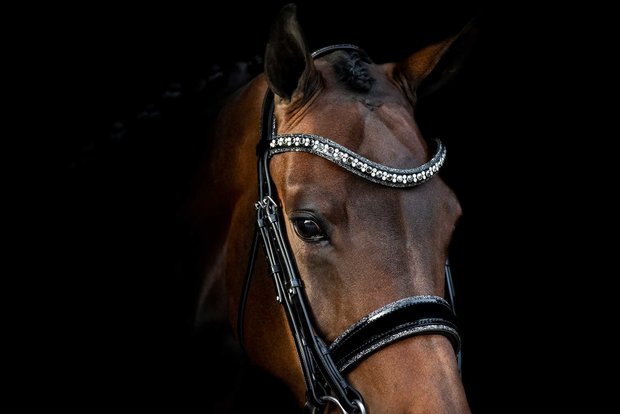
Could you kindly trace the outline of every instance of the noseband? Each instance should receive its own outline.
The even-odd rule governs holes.
[[[370,181],[383,185],[400,188],[417,186],[431,179],[444,163],[446,148],[436,139],[436,154],[426,163],[413,169],[395,169],[372,161],[324,137],[310,134],[276,134],[273,94],[269,89],[264,99],[260,141],[257,148],[258,162],[258,185],[259,199],[256,204],[257,223],[239,309],[237,328],[239,341],[243,347],[243,328],[245,307],[259,241],[262,242],[276,291],[276,300],[283,306],[298,354],[306,386],[305,413],[319,414],[330,402],[337,405],[343,413],[367,413],[361,394],[347,382],[344,375],[365,357],[402,338],[425,334],[442,334],[450,340],[456,352],[460,370],[460,337],[457,329],[454,308],[454,292],[449,263],[444,264],[448,300],[432,295],[423,295],[404,298],[377,309],[353,324],[328,345],[316,334],[307,298],[282,224],[283,220],[269,170],[269,159],[275,154],[294,151],[311,153],[324,158]],[[316,58],[334,50],[362,50],[352,45],[334,45],[315,51],[311,57]]]

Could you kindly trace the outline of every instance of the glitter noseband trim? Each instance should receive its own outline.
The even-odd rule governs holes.
[[[418,167],[410,169],[401,169],[393,168],[371,161],[366,158],[327,138],[312,134],[285,134],[274,136],[270,142],[269,157],[282,152],[305,152],[320,156],[346,169],[351,172],[368,180],[385,186],[402,188],[417,186],[427,181],[437,173],[443,164],[446,156],[446,149],[439,139],[435,139],[437,148],[434,156],[426,163]]]
[[[354,365],[367,356],[392,343],[407,337],[428,334],[438,334],[446,336],[451,342],[457,355],[460,351],[461,340],[457,330],[455,315],[451,303],[440,297],[432,295],[421,295],[402,299],[384,306],[370,313],[352,325],[336,338],[329,347],[332,356],[340,372],[348,371]]]

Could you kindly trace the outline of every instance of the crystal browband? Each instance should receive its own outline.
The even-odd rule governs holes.
[[[274,136],[270,143],[269,156],[285,152],[305,152],[320,156],[346,169],[351,172],[368,180],[383,185],[393,187],[414,187],[427,181],[437,173],[443,164],[446,156],[446,149],[439,139],[435,139],[437,148],[434,156],[426,163],[418,167],[410,169],[402,169],[392,168],[372,161],[346,148],[327,138],[312,134],[284,134]]]

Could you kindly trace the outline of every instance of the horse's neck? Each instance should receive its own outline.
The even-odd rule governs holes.
[[[266,90],[266,83],[262,77],[258,77],[230,97],[217,118],[212,137],[213,141],[201,180],[195,209],[205,236],[202,248],[205,254],[203,288],[199,299],[197,319],[199,323],[218,321],[227,318],[230,312],[228,298],[232,293],[239,291],[245,266],[240,264],[245,262],[249,256],[254,223],[254,210],[253,205],[257,198],[256,147],[258,140],[263,98]]]

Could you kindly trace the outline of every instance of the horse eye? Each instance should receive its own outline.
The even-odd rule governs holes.
[[[315,220],[308,218],[295,218],[291,220],[296,234],[303,240],[309,242],[315,242],[327,239],[327,236],[323,230]]]

